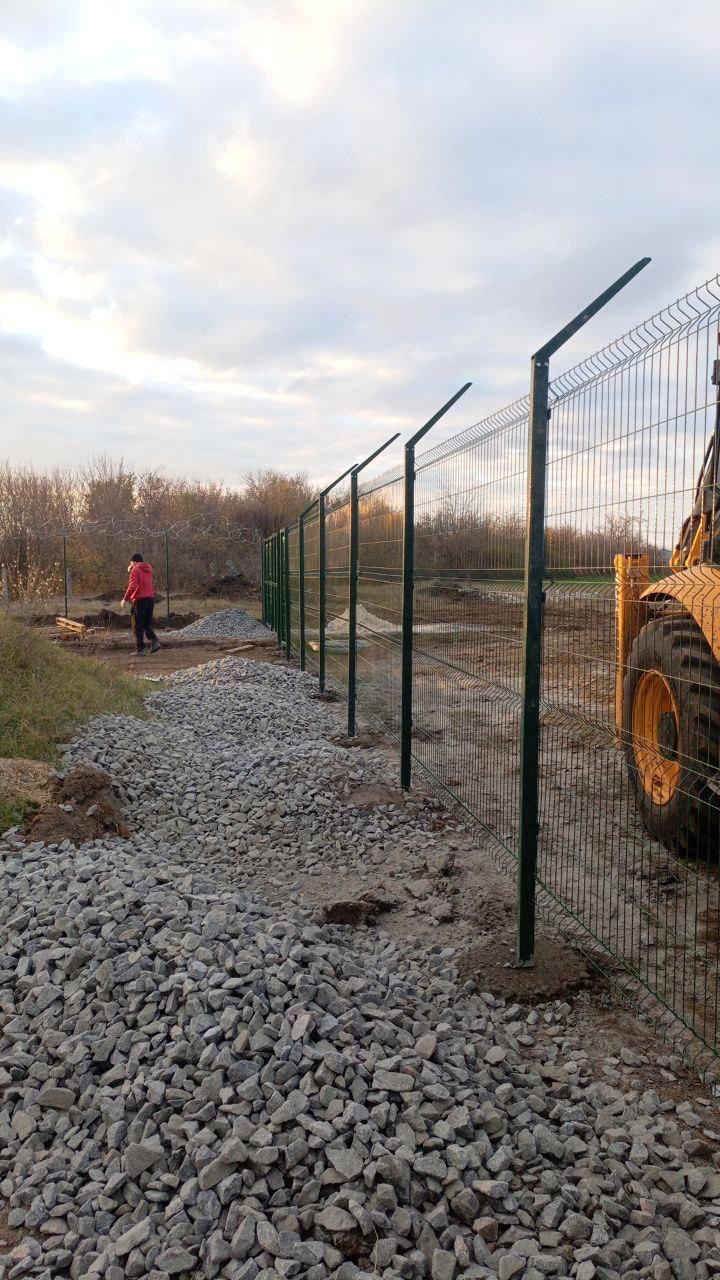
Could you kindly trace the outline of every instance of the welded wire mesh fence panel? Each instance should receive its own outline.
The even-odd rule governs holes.
[[[471,812],[510,851],[515,853],[518,824],[518,753],[520,718],[525,489],[527,442],[527,411],[523,403],[465,432],[459,443],[451,441],[418,457],[415,470],[415,588],[413,641],[413,762]]]
[[[360,486],[358,499],[357,682],[357,706],[359,714],[393,737],[399,734],[400,722],[402,579],[403,521],[404,487],[402,472],[394,471]]]
[[[277,634],[278,642],[281,646],[285,645],[287,636],[288,620],[286,604],[287,600],[287,579],[285,550],[286,538],[285,528],[277,533],[277,545],[276,552],[278,564],[278,594],[277,611],[278,619]]]
[[[276,587],[274,570],[273,551],[274,538],[268,536],[263,542],[263,615],[267,626],[274,630],[275,624],[275,591]]]
[[[287,531],[288,567],[289,616],[290,634],[290,651],[293,656],[299,656],[300,633],[300,575],[298,525],[293,525]]]
[[[344,690],[347,685],[348,640],[349,579],[350,505],[348,487],[344,485],[333,492],[326,500],[325,532],[326,542],[326,634],[325,649],[326,681],[332,688]]]
[[[716,364],[720,310],[720,283],[714,281],[552,382],[546,482],[546,559],[539,761],[539,843],[538,884],[541,900],[607,970],[664,1023],[667,1033],[704,1067],[720,1057],[720,881],[720,365]],[[528,417],[526,398],[415,458],[412,762],[418,774],[463,806],[492,836],[503,859],[518,854]],[[358,721],[373,724],[400,745],[404,474],[397,468],[360,485],[358,501],[357,701]],[[344,496],[326,504],[327,679],[344,687],[346,667],[349,513]],[[317,670],[320,559],[317,508],[305,519],[305,610],[308,665]]]
[[[718,1050],[720,793],[717,786],[720,755],[720,561],[717,473],[717,389],[711,381],[717,349],[718,299],[706,293],[694,296],[552,384],[547,480],[546,531],[548,582],[544,622],[539,873],[542,884],[623,969],[665,1005],[672,1035],[710,1053]]]
[[[317,506],[303,519],[304,535],[304,579],[305,617],[305,661],[307,669],[317,672],[319,668],[319,611],[320,607],[319,592],[319,518]]]

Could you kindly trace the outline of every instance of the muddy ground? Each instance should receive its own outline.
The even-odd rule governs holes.
[[[161,678],[177,670],[198,666],[228,654],[236,653],[262,662],[283,662],[283,657],[274,640],[249,641],[229,640],[200,640],[186,641],[165,636],[158,631],[162,648],[156,654],[137,655],[131,631],[91,633],[84,636],[64,635],[54,628],[47,628],[48,635],[56,642],[81,655],[101,659],[116,669],[131,675],[149,678]]]

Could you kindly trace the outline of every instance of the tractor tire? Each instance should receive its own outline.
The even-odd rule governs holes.
[[[720,668],[698,626],[689,617],[668,615],[644,625],[632,647],[623,684],[623,746],[637,805],[647,831],[676,854],[717,863],[720,856]]]

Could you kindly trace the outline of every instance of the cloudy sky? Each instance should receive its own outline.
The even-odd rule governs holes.
[[[141,463],[236,483],[248,469],[273,464],[328,479],[391,432],[413,430],[467,378],[475,386],[433,437],[439,440],[526,391],[528,353],[635,259],[650,253],[653,265],[568,348],[560,369],[720,268],[720,182],[717,157],[720,43],[715,0],[196,0],[0,0],[0,220],[3,435],[0,457],[46,465],[80,462],[99,449]]]

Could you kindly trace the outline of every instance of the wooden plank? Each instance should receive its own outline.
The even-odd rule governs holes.
[[[88,629],[85,624],[63,616],[56,616],[55,622],[57,626],[74,634],[79,635],[85,635]]]

